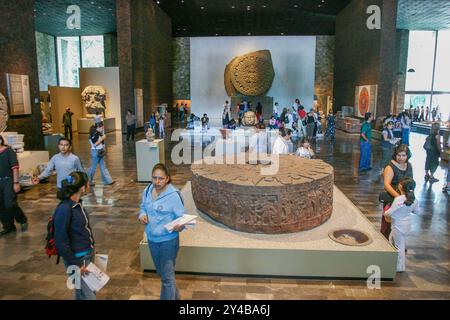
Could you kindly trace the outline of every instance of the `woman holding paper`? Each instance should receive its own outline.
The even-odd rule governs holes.
[[[62,185],[60,196],[61,201],[56,210],[53,216],[53,225],[55,246],[58,254],[63,258],[66,269],[76,267],[80,268],[81,274],[87,273],[86,267],[93,261],[95,256],[93,235],[88,216],[81,202],[81,197],[83,193],[89,192],[89,182],[87,174],[83,172],[77,171],[67,176],[61,183]],[[96,300],[96,295],[81,278],[80,288],[75,288],[75,300]]]
[[[145,189],[143,193],[139,219],[142,224],[146,225],[145,229],[148,241],[150,252],[157,272],[161,278],[161,287],[160,300],[172,300],[179,299],[179,294],[175,284],[175,264],[177,255],[179,248],[179,232],[184,229],[184,225],[176,225],[171,228],[167,228],[168,225],[185,214],[185,210],[182,198],[180,192],[172,185],[168,170],[164,164],[156,164],[152,171],[152,183]]]

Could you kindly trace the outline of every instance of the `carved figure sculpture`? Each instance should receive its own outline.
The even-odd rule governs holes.
[[[5,131],[7,127],[8,115],[8,108],[6,100],[4,96],[0,93],[0,133]]]
[[[146,138],[148,142],[150,142],[154,141],[155,137],[155,133],[153,131],[151,127],[149,127],[146,133]]]
[[[82,95],[82,100],[84,101],[86,110],[88,115],[88,117],[92,117],[98,112],[105,114],[106,108],[106,103],[105,105],[106,97],[106,90],[101,86],[88,86],[83,90]]]
[[[328,220],[332,213],[333,207],[333,195],[334,175],[333,168],[321,160],[304,159],[293,155],[280,155],[279,160],[279,171],[273,175],[261,175],[261,168],[264,164],[253,165],[247,164],[192,164],[192,193],[197,208],[211,217],[229,227],[240,231],[256,233],[271,233],[269,234],[296,232],[316,227]]]
[[[226,91],[230,97],[236,96],[237,93],[247,96],[257,96],[264,95],[271,87],[275,75],[270,50],[262,50],[235,57],[225,68],[224,80]]]
[[[256,115],[253,111],[249,111],[245,113],[243,117],[242,124],[245,126],[252,126],[256,125],[257,122]]]

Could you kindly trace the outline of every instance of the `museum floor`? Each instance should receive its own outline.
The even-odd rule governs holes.
[[[397,275],[395,281],[382,282],[380,290],[368,290],[364,280],[324,280],[273,278],[260,278],[177,274],[177,283],[182,299],[450,299],[449,210],[449,197],[441,191],[444,174],[442,168],[438,169],[437,177],[441,180],[431,186],[423,181],[425,157],[422,147],[425,135],[411,134],[414,172],[418,185],[416,194],[420,202],[420,212],[413,219],[413,229],[407,240],[407,271]],[[143,228],[136,221],[142,189],[147,185],[134,182],[136,175],[135,148],[133,143],[124,141],[123,136],[117,133],[108,135],[109,151],[107,157],[108,167],[117,184],[103,188],[100,182],[85,199],[86,206],[90,212],[98,253],[109,254],[108,272],[112,279],[103,291],[99,293],[98,299],[159,299],[160,282],[154,273],[140,271],[138,244],[141,239]],[[70,299],[73,293],[65,288],[66,277],[62,265],[55,265],[55,259],[48,260],[43,251],[47,219],[56,206],[54,177],[49,181],[19,195],[20,203],[30,220],[30,230],[25,233],[18,232],[0,239],[0,299]],[[382,187],[382,182],[378,175],[381,152],[379,143],[374,143],[374,168],[371,172],[358,175],[357,166],[359,151],[357,136],[338,132],[334,146],[320,142],[316,145],[317,156],[335,167],[335,183],[344,193],[367,217],[378,228],[382,209],[377,200],[379,191]],[[174,184],[181,188],[190,178],[189,165],[175,166],[170,163],[170,151],[174,144],[166,137],[166,160],[170,165]],[[74,144],[75,153],[80,156],[85,167],[89,167],[87,135],[81,135]]]

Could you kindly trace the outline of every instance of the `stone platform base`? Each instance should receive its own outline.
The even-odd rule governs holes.
[[[289,234],[277,235],[253,234],[235,231],[212,220],[207,216],[196,209],[192,196],[190,182],[181,190],[188,214],[198,215],[197,224],[194,230],[188,230],[181,233],[180,238],[180,247],[176,267],[177,272],[242,275],[308,277],[319,278],[350,278],[367,279],[370,274],[366,272],[369,266],[374,265],[379,266],[382,279],[394,279],[396,271],[397,252],[366,218],[338,188],[334,186],[333,214],[329,220],[317,228],[307,231]],[[347,246],[333,241],[328,236],[329,231],[338,228],[352,228],[364,231],[374,240],[369,245],[360,247]],[[155,270],[149,251],[145,238],[140,244],[141,270]]]
[[[77,120],[78,129],[78,133],[81,134],[89,134],[91,126],[95,124],[95,123],[94,119],[93,119],[82,118]],[[104,128],[106,133],[112,132],[116,130],[115,122],[115,118],[106,118],[103,120],[104,124]]]

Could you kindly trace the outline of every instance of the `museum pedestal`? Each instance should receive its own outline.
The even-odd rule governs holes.
[[[137,172],[137,181],[142,182],[151,182],[152,169],[156,164],[161,163],[165,164],[165,159],[164,140],[162,139],[154,140],[153,142],[149,142],[145,139],[136,142],[136,150]]]
[[[44,138],[45,149],[49,152],[49,156],[51,157],[54,155],[59,153],[60,152],[58,147],[60,138],[65,137],[61,134],[54,134],[50,135],[45,135]]]
[[[24,173],[36,170],[38,165],[43,163],[47,163],[49,160],[49,152],[47,151],[24,151],[26,152],[18,153],[17,156],[18,160],[21,174]]]
[[[89,134],[90,129],[95,123],[94,119],[82,118],[81,119],[77,119],[78,131],[79,134]],[[103,121],[105,130],[105,134],[106,133],[112,132],[116,130],[115,119],[116,118],[105,118]]]
[[[177,259],[176,272],[215,274],[305,277],[367,279],[371,272],[369,267],[374,266],[379,267],[381,279],[393,279],[396,274],[397,251],[361,212],[338,188],[334,186],[333,212],[329,220],[314,229],[306,231],[286,234],[255,234],[235,231],[213,220],[196,208],[192,195],[191,185],[189,181],[181,191],[188,214],[197,215],[197,224],[194,230],[188,230],[180,233],[180,249]],[[328,235],[330,231],[339,228],[349,228],[363,231],[370,236],[373,241],[369,244],[364,246],[349,246],[333,241]],[[140,261],[142,270],[155,270],[151,257],[145,237],[140,244]]]

